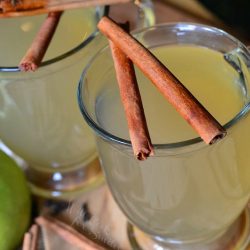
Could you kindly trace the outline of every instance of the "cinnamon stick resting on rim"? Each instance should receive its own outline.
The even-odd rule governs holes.
[[[106,36],[133,61],[154,84],[166,98],[184,118],[198,133],[203,140],[208,144],[212,144],[226,135],[226,131],[216,120],[199,102],[185,87],[156,57],[140,43],[134,38],[120,27],[111,19],[107,17],[103,17],[98,24],[99,30]]]
[[[57,27],[59,21],[61,16],[62,12],[50,12],[45,20],[36,36],[26,54],[22,59],[19,65],[20,70],[25,72],[30,71],[34,71],[39,67],[48,47]]]
[[[121,99],[123,104],[127,120],[129,131],[130,136],[133,149],[135,155],[138,160],[145,160],[148,156],[153,155],[153,146],[152,146],[147,126],[139,89],[136,78],[134,67],[132,61],[110,40],[109,43],[111,50],[115,67],[117,80],[119,86]],[[128,23],[127,23],[121,27],[125,29],[125,30],[129,30]]]

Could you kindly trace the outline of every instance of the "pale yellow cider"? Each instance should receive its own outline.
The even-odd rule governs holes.
[[[245,118],[228,131],[227,137],[214,146],[208,147],[202,142],[186,147],[163,149],[156,148],[154,156],[142,162],[134,160],[132,152],[124,147],[113,144],[108,144],[98,138],[98,146],[106,173],[107,180],[116,199],[125,213],[131,221],[145,231],[153,235],[163,236],[178,241],[212,238],[225,230],[240,214],[249,198],[250,179],[249,135],[249,121]],[[248,95],[245,91],[243,81],[236,70],[225,60],[223,54],[207,48],[185,45],[157,47],[151,50],[177,77],[223,126],[238,114],[248,100]],[[196,133],[148,80],[147,80],[138,69],[137,75],[150,134],[154,144],[163,144],[180,142],[198,137]],[[128,139],[128,129],[116,85],[107,83],[97,101],[97,120],[107,131],[121,138]],[[245,81],[249,81],[249,73],[242,62],[242,70],[245,75]],[[117,81],[113,78],[109,81]]]
[[[10,18],[5,18],[0,20],[0,30],[1,34],[0,45],[1,50],[0,65],[3,66],[17,66],[23,56],[28,49],[39,29],[46,17],[46,15],[37,15],[33,16]],[[95,8],[85,8],[87,9],[73,10],[64,12],[61,18],[55,34],[45,55],[44,60],[51,59],[64,53],[76,47],[90,35],[95,29]]]
[[[95,53],[87,47],[65,59],[41,68],[36,72],[30,73],[4,72],[0,72],[0,137],[7,146],[33,166],[45,171],[55,171],[53,168],[67,169],[84,165],[95,157],[95,149],[93,136],[89,128],[83,121],[78,107],[76,95],[77,86],[82,69],[88,61],[89,57]],[[96,29],[96,23],[95,8],[83,9],[67,11],[63,14],[60,21],[55,34],[46,54],[44,60],[49,60],[62,55],[78,46],[92,34]],[[17,66],[23,56],[29,47],[46,16],[35,16],[0,20],[0,28],[1,34],[0,45],[1,51],[0,64],[2,67],[7,66]],[[75,54],[79,56],[75,60]]]

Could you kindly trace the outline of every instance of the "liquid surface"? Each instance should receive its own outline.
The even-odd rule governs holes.
[[[17,66],[21,59],[25,54],[46,17],[46,15],[38,15],[36,16],[0,19],[0,31],[1,35],[0,44],[1,51],[0,66]],[[90,34],[94,32],[96,27],[95,12],[95,8],[88,8],[86,9],[66,11],[62,15],[55,34],[45,55],[45,60],[53,58],[67,52],[78,45],[87,38]]]
[[[175,47],[170,46],[163,48],[157,48],[152,51],[175,75],[203,105],[221,124],[224,124],[234,117],[243,106],[244,100],[237,72],[225,61],[222,54],[205,48],[181,46]],[[141,72],[137,69],[137,78],[139,85],[149,129],[153,143],[168,143],[181,141],[193,138],[199,136],[193,130],[178,113],[167,101],[150,81],[143,76]],[[102,126],[108,131],[122,138],[128,139],[128,130],[119,94],[116,88],[111,89],[107,89],[98,100],[97,116]],[[110,118],[111,113],[117,120],[121,120],[118,127]],[[114,101],[120,104],[114,106]],[[113,102],[108,101],[113,99]]]

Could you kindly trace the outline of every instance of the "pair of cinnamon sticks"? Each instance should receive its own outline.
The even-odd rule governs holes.
[[[37,218],[36,218],[35,222],[38,223],[32,226],[29,232],[26,233],[24,237],[23,246],[22,250],[36,250],[38,249],[39,227],[43,227],[52,231],[55,233],[67,242],[73,246],[79,249],[84,250],[104,250],[106,249],[102,247],[96,243],[92,241],[80,233],[70,226],[56,219],[46,216],[41,216]]]
[[[226,135],[226,131],[219,123],[199,102],[171,72],[147,49],[138,41],[111,19],[107,17],[103,17],[98,24],[99,29],[109,40],[115,66],[118,83],[119,83],[121,98],[123,102],[128,124],[130,136],[134,152],[137,159],[142,160],[153,154],[153,148],[146,123],[146,120],[136,79],[133,67],[133,62],[147,76],[166,98],[192,127],[196,130],[203,140],[208,144],[212,144]]]

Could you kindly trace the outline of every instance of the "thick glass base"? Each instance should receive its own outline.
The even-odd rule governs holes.
[[[35,168],[27,167],[25,171],[33,194],[40,196],[47,198],[68,199],[72,199],[85,192],[89,191],[94,188],[100,185],[104,182],[104,178],[100,167],[98,159],[96,159],[89,164],[81,168],[77,168],[70,171],[44,172],[40,171]]]
[[[189,243],[172,243],[166,240],[166,241],[155,240],[150,237],[141,231],[137,228],[128,223],[127,230],[130,243],[133,250],[202,250],[245,250],[249,249],[250,245],[250,222],[249,209],[245,209],[245,211],[241,215],[227,231],[215,238],[197,242]]]

